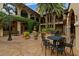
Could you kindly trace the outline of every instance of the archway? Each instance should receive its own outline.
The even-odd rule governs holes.
[[[21,33],[22,33],[27,30],[26,22],[21,22]],[[28,12],[27,14],[26,10],[21,10],[21,16],[25,18],[28,18]]]
[[[74,25],[75,21],[75,17],[74,10],[72,8],[69,13],[69,17],[70,25],[70,35],[73,36],[71,35],[75,36],[75,26]]]

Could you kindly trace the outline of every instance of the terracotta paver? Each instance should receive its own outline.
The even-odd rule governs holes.
[[[39,56],[43,55],[41,48],[41,42],[39,38],[39,40],[35,40],[32,38],[26,40],[22,37],[24,36],[12,36],[13,41],[12,39],[12,41],[7,41],[7,38],[9,37],[0,37],[0,55],[5,56],[5,55],[10,56],[8,55],[12,56],[12,55],[14,56],[19,55],[17,56],[21,55],[25,55],[28,56],[26,55],[31,56]]]
[[[23,36],[12,36],[13,41],[12,39],[12,41],[7,41],[7,38],[9,37],[0,37],[0,56],[44,56],[44,48],[43,50],[42,52],[41,43],[41,39],[42,38],[38,37],[38,40],[35,40],[31,35],[31,38],[26,40],[25,40]],[[49,56],[50,55],[50,51],[48,49],[47,51],[47,55]],[[56,55],[55,53],[54,57]]]

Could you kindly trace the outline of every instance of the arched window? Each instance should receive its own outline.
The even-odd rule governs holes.
[[[27,18],[28,18],[28,15],[26,11],[22,10],[21,12],[21,16]]]

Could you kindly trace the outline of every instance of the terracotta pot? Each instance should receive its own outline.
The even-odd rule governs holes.
[[[31,37],[27,36],[26,35],[25,39],[29,39]]]
[[[45,37],[46,36],[46,32],[42,32],[41,35]]]

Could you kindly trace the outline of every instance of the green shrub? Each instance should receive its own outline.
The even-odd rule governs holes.
[[[47,30],[48,29],[44,28],[43,27],[42,32],[47,32]]]
[[[34,28],[35,25],[37,30],[39,26],[39,23],[36,21],[31,19],[27,19],[26,23],[27,27],[27,29],[31,34]]]
[[[52,28],[46,28],[48,29],[44,28],[43,27],[42,32],[53,33],[56,31]]]
[[[29,19],[26,21],[27,25],[27,30],[31,33],[33,31],[34,23],[35,21],[31,19]]]
[[[39,25],[40,23],[36,21],[35,21],[34,25],[36,28],[37,33],[39,30]]]
[[[28,32],[24,32],[23,35],[25,37],[29,37],[30,33]]]
[[[48,27],[47,32],[53,33],[54,31],[54,29],[53,28],[49,28]]]

